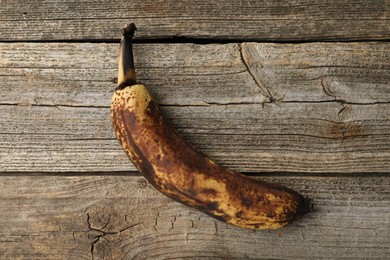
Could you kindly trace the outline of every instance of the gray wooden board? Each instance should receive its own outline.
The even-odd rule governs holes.
[[[287,259],[339,258],[384,259],[390,256],[390,72],[390,0],[326,1],[293,0],[289,1],[147,1],[30,1],[0,0],[0,66],[0,259],[167,259],[171,258],[240,259],[246,258]],[[232,169],[286,185],[314,199],[314,211],[298,222],[277,231],[251,231],[230,226],[164,197],[139,176],[113,136],[109,114],[109,106],[116,79],[118,48],[121,28],[131,20],[137,24],[135,55],[138,79],[147,85],[169,120],[192,145]],[[296,44],[255,43],[242,41],[291,42]],[[204,43],[231,42],[227,44],[188,44],[183,42]]]
[[[388,172],[390,160],[389,125],[389,105],[351,106],[345,118],[339,121],[337,115],[340,107],[326,103],[305,104],[289,103],[282,106],[269,105],[264,108],[258,105],[167,107],[162,108],[166,115],[189,142],[221,163],[236,170],[248,172],[275,171],[316,172]],[[48,171],[52,172],[65,171],[118,171],[135,170],[120,147],[112,132],[109,112],[108,108],[90,108],[38,106],[0,106],[0,118],[2,122],[8,122],[1,125],[1,133],[0,162],[3,172]]]
[[[387,43],[332,43],[276,44],[244,43],[203,45],[187,44],[137,44],[135,48],[138,78],[148,86],[167,116],[190,143],[223,164],[241,172],[362,172],[389,172],[390,154],[389,134],[390,102],[390,52]],[[117,44],[67,43],[2,43],[0,47],[0,75],[1,79],[0,110],[0,158],[1,172],[91,172],[135,170],[113,136],[109,114],[109,106],[112,93],[115,87]]]
[[[142,177],[132,176],[25,176],[0,176],[0,259],[38,258],[43,259],[90,259],[92,255],[97,259],[159,259],[192,257],[197,258],[286,258],[303,259],[324,258],[385,259],[390,253],[390,177],[383,175],[372,176],[336,177],[303,176],[289,177],[262,177],[266,180],[287,185],[314,199],[314,211],[302,219],[284,228],[273,231],[253,231],[229,226],[206,215],[166,198],[149,185]]]
[[[256,43],[199,45],[193,44],[137,44],[134,51],[138,79],[148,85],[160,103],[168,105],[196,105],[242,103],[260,103],[268,101],[271,95],[273,99],[281,101],[302,101],[307,102],[342,101],[346,103],[369,103],[390,102],[390,58],[389,43],[340,43],[266,44]],[[0,43],[0,68],[1,86],[0,103],[87,106],[109,106],[117,72],[118,44],[66,43]]]
[[[206,0],[198,1],[147,1],[143,0],[123,1],[24,1],[22,5],[18,0],[1,1],[0,10],[1,31],[0,40],[85,40],[89,39],[104,40],[118,39],[122,27],[131,20],[140,27],[136,38],[147,39],[182,37],[212,39],[229,39],[277,41],[338,40],[358,40],[375,39],[379,40],[390,39],[390,0],[360,0],[356,1],[320,0],[310,1],[306,0],[274,1],[269,0],[253,1],[248,0],[242,1],[210,1]]]

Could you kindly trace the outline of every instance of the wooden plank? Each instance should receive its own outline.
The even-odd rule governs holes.
[[[390,104],[379,104],[368,106],[349,105],[347,110],[339,114],[340,106],[333,103],[286,103],[280,106],[273,104],[264,108],[260,105],[202,106],[184,107],[163,106],[163,111],[182,135],[193,145],[221,163],[238,171],[247,172],[277,171],[302,172],[388,172],[390,165],[389,112]],[[83,171],[90,172],[135,170],[119,145],[112,132],[109,112],[109,108],[91,108],[36,106],[0,106],[0,121],[8,123],[0,125],[0,163],[2,172],[41,171],[47,172],[70,171]]]
[[[301,44],[266,44],[244,43],[241,45],[243,60],[248,64],[248,68],[260,87],[267,90],[274,100],[287,101],[300,101],[304,102],[317,101],[331,100],[340,101],[344,103],[357,103],[364,104],[390,102],[390,57],[389,44],[375,43],[364,44],[360,43],[351,43],[345,44],[341,43]]]
[[[390,75],[389,52],[386,43],[341,43],[334,44],[316,43],[295,45],[243,43],[222,45],[166,44],[151,44],[135,45],[136,57],[139,79],[147,84],[169,118],[190,143],[225,165],[242,172],[283,171],[298,172],[388,172],[390,160],[389,144],[390,94],[389,89]],[[116,75],[116,62],[117,44],[19,43],[0,44],[0,73],[1,77],[0,114],[0,158],[1,172],[46,171],[50,172],[67,171],[79,172],[122,171],[135,170],[121,150],[112,133],[108,107],[115,84],[111,81]]]
[[[19,41],[30,40],[105,40],[119,39],[120,29],[129,21],[135,22],[139,28],[138,39],[150,39],[180,37],[230,40],[235,39],[246,40],[269,41],[348,40],[390,40],[389,22],[390,18],[390,2],[386,0],[359,0],[354,2],[333,0],[319,1],[298,0],[288,1],[272,1],[268,0],[254,1],[199,1],[195,4],[191,1],[147,1],[143,0],[125,1],[46,1],[42,2],[26,1],[21,5],[19,1],[13,0],[2,1],[0,8],[1,31],[0,40],[5,41],[15,40]]]
[[[0,103],[13,104],[60,105],[75,106],[109,106],[112,94],[117,85],[113,82],[117,75],[118,44],[64,43],[1,43],[0,48],[1,57],[0,70],[2,91],[0,97]],[[239,46],[235,44],[222,45],[218,44],[206,45],[182,44],[137,44],[134,49],[135,61],[137,65],[137,78],[149,86],[154,95],[158,98],[159,103],[173,105],[204,105],[208,103],[250,102],[263,102],[267,100],[253,81],[241,60]]]
[[[138,44],[134,47],[138,79],[148,85],[160,104],[169,105],[197,105],[243,103],[263,103],[272,100],[282,102],[313,102],[338,101],[356,104],[385,103],[390,101],[390,52],[387,43],[319,43],[297,44],[272,44],[245,43],[241,44],[214,44],[206,45],[184,44]],[[109,106],[112,93],[116,86],[114,82],[117,72],[118,44],[64,43],[0,43],[0,74],[2,91],[0,97],[0,104],[66,105],[71,106]]]
[[[159,259],[192,257],[217,258],[293,258],[297,259],[312,258],[325,258],[384,259],[390,254],[390,177],[382,175],[362,177],[302,177],[264,177],[265,180],[285,184],[314,199],[315,206],[314,211],[299,221],[276,231],[255,231],[241,229],[221,223],[202,213],[192,210],[165,197],[152,188],[142,177],[129,176],[26,176],[0,176],[0,258],[5,259],[90,259],[92,255],[96,259]]]

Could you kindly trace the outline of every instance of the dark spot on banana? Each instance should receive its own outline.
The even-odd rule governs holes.
[[[245,207],[250,208],[252,205],[252,200],[249,198],[242,197],[241,199],[242,203]]]
[[[268,212],[266,216],[269,218],[274,218],[275,216],[276,215],[272,212],[269,212],[269,214]]]
[[[214,189],[208,188],[204,188],[203,190],[202,188],[200,192],[211,197],[214,196],[215,196],[219,193]]]
[[[206,214],[214,218],[215,219],[216,219],[223,222],[228,222],[231,218],[230,216],[226,215],[222,215],[222,216],[215,214],[212,212],[203,211],[206,213]]]
[[[217,202],[209,202],[206,204],[206,208],[211,211],[215,211],[218,210],[219,206],[219,203]]]

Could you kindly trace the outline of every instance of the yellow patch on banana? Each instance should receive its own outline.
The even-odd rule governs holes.
[[[112,98],[111,111],[114,131],[122,147],[142,175],[158,190],[167,196],[186,205],[202,211],[220,220],[240,227],[254,229],[275,229],[283,226],[297,219],[310,210],[311,202],[295,191],[282,186],[261,181],[230,170],[209,159],[202,153],[196,150],[184,140],[164,117],[156,103],[145,86],[136,82],[132,50],[132,37],[136,29],[134,24],[129,24],[124,30],[120,51],[118,75],[118,87]]]

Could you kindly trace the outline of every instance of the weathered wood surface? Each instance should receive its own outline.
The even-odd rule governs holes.
[[[144,44],[135,46],[135,56],[140,80],[150,87],[165,113],[178,129],[193,145],[225,165],[242,172],[361,172],[389,172],[390,162],[390,54],[387,43],[336,43],[274,44],[244,43],[219,45],[169,44]],[[119,146],[112,132],[109,111],[109,104],[115,85],[117,44],[63,43],[2,43],[0,47],[1,58],[0,65],[1,84],[0,107],[0,127],[0,172],[102,172],[135,170]]]
[[[149,39],[180,37],[229,40],[229,39],[269,41],[346,40],[390,40],[389,22],[390,18],[390,0],[360,0],[356,1],[322,0],[309,1],[305,0],[274,1],[270,0],[252,1],[248,0],[242,1],[223,0],[215,1],[204,0],[200,1],[153,1],[149,0],[117,1],[27,1],[7,0],[1,1],[0,8],[0,40],[22,40],[107,40],[118,39],[121,27],[130,20],[135,22],[140,28],[136,38]]]
[[[264,177],[265,180],[285,184],[313,198],[315,203],[314,211],[303,219],[285,228],[274,231],[254,231],[228,226],[202,213],[194,211],[163,196],[145,182],[142,177],[126,176],[0,176],[0,259],[92,259],[123,259],[214,258],[218,259],[247,258],[275,258],[314,259],[322,258],[385,259],[390,253],[390,177],[384,175],[372,176],[350,177],[282,177]]]
[[[390,77],[390,0],[339,1],[335,0],[249,1],[154,1],[144,0],[122,1],[30,1],[0,0],[0,66],[0,259],[158,259],[181,258],[230,259],[245,258],[288,259],[339,258],[384,259],[390,256]],[[109,117],[109,104],[115,84],[120,29],[130,20],[137,24],[135,55],[139,80],[148,85],[167,116],[190,143],[228,167],[274,182],[284,184],[314,199],[314,211],[298,222],[277,231],[249,231],[229,226],[162,196],[140,177],[114,138]],[[195,43],[230,43],[226,44],[188,44]],[[275,42],[271,43],[252,43],[246,41]]]

